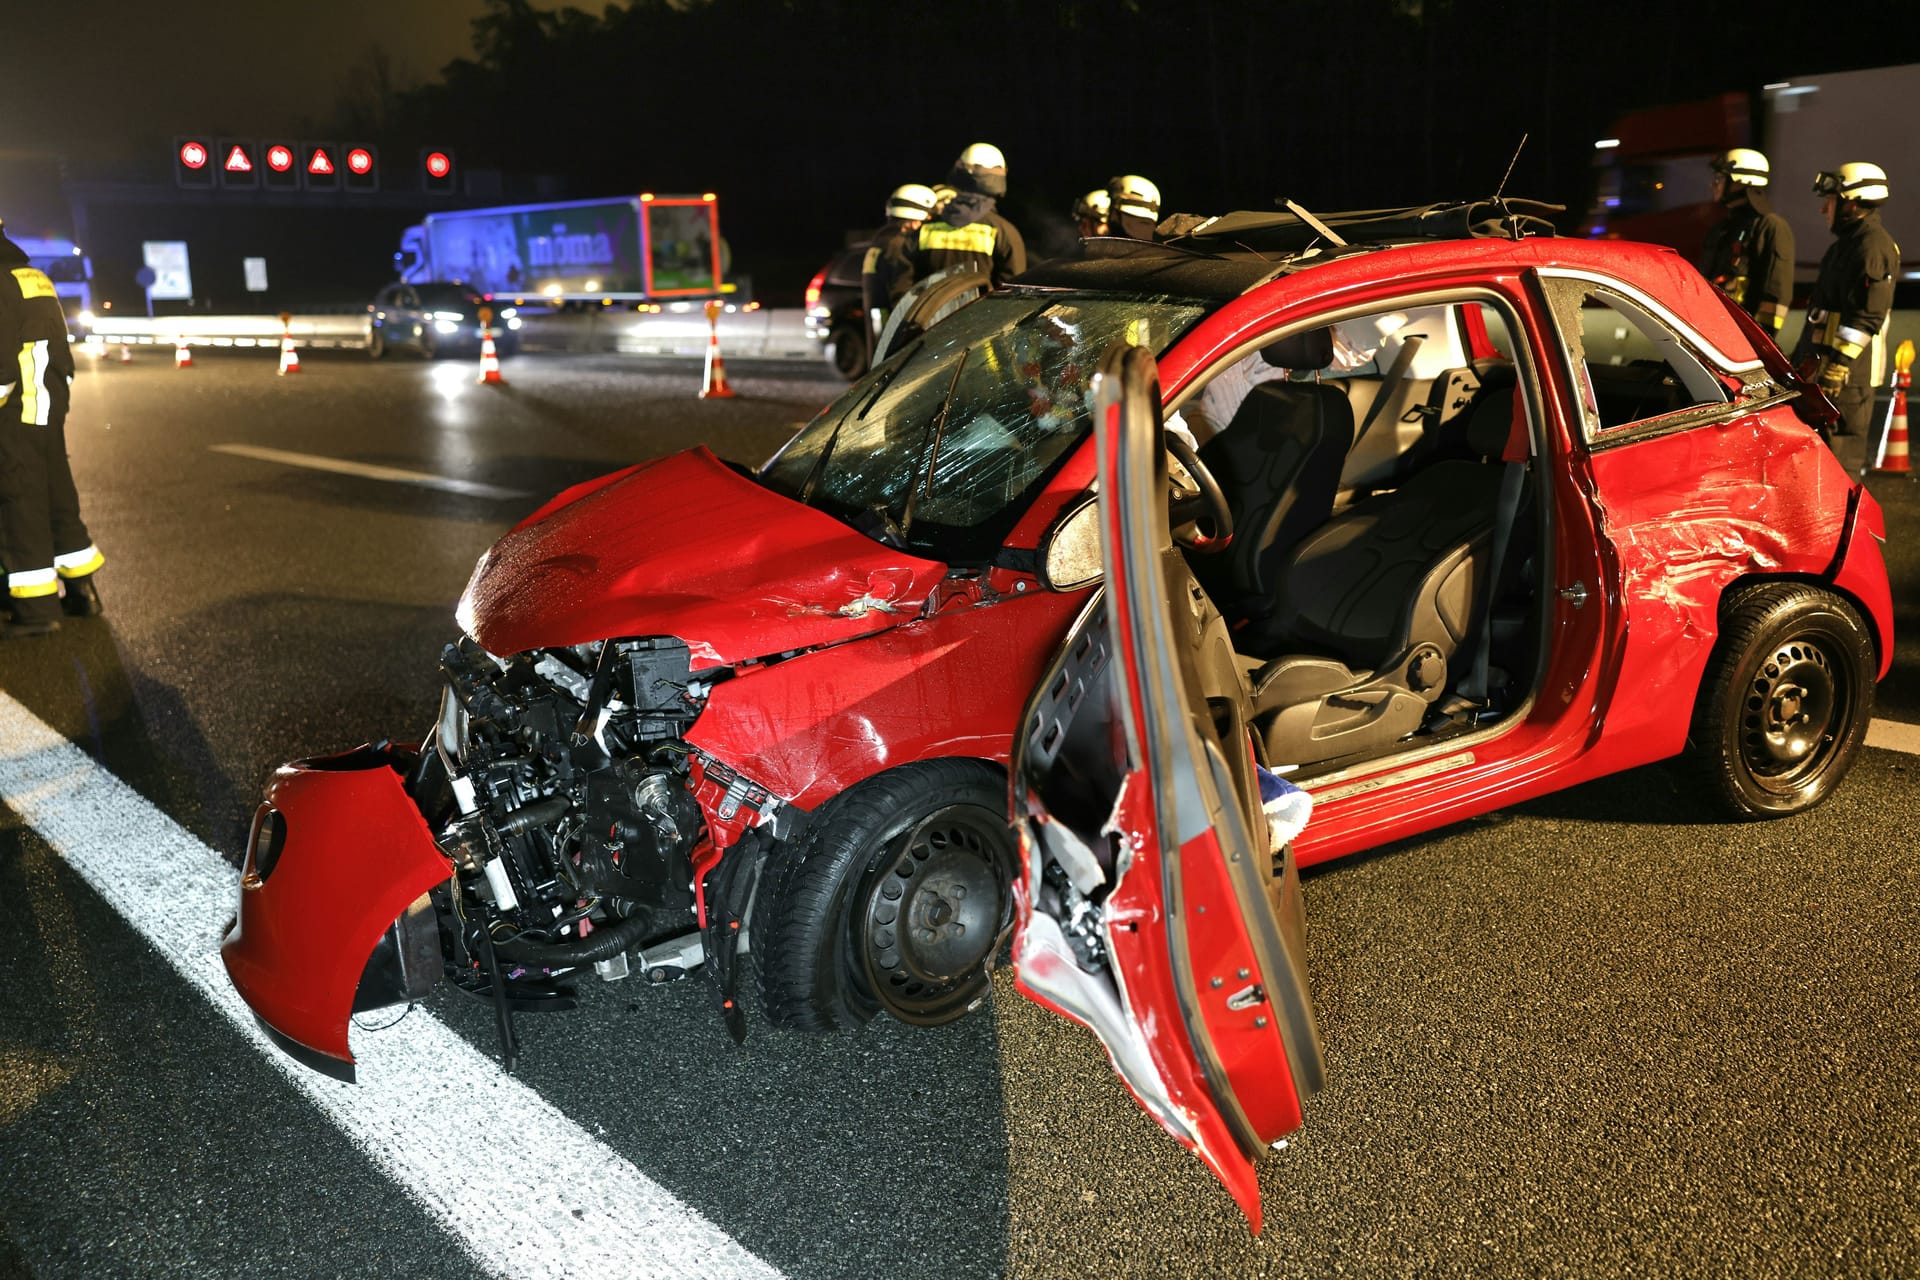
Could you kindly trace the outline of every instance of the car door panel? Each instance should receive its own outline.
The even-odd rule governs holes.
[[[1253,1160],[1262,1146],[1299,1126],[1301,1097],[1321,1085],[1321,1058],[1306,988],[1299,881],[1290,857],[1269,852],[1244,726],[1245,692],[1223,623],[1183,571],[1168,530],[1164,453],[1159,444],[1159,392],[1147,352],[1115,348],[1103,362],[1096,390],[1106,577],[1104,600],[1081,619],[1030,707],[1014,786],[1026,857],[1014,954],[1022,989],[1093,1028],[1138,1101],[1217,1174],[1258,1230],[1261,1206]]]

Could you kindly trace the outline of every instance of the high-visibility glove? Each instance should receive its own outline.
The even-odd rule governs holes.
[[[1849,366],[1831,357],[1822,356],[1815,381],[1820,388],[1830,398],[1837,398],[1847,385],[1849,378]]]

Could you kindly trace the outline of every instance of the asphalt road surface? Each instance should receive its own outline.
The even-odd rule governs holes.
[[[99,581],[109,615],[0,652],[0,764],[28,779],[0,819],[0,1277],[481,1275],[943,1277],[1454,1275],[1883,1276],[1920,1274],[1920,799],[1910,725],[1920,725],[1920,484],[1880,475],[1902,632],[1875,740],[1831,804],[1783,823],[1721,824],[1663,767],[1615,777],[1322,869],[1307,879],[1311,974],[1330,1078],[1300,1133],[1260,1165],[1268,1226],[1254,1239],[1224,1192],[1130,1102],[1091,1037],[1021,999],[1003,974],[985,1011],[937,1032],[879,1023],[858,1035],[819,1040],[754,1026],[743,1048],[730,1043],[701,984],[584,983],[582,1009],[520,1020],[526,1059],[511,1080],[497,1070],[489,1010],[444,988],[407,1019],[362,1018],[355,1051],[407,1078],[328,1089],[257,1040],[207,964],[262,782],[281,760],[423,730],[437,701],[436,658],[476,555],[562,485],[693,444],[758,462],[839,389],[821,370],[736,365],[734,402],[698,401],[698,363],[563,357],[509,360],[507,388],[474,387],[471,366],[310,355],[298,378],[275,379],[268,356],[202,356],[190,372],[145,353],[133,365],[82,362],[69,441],[90,524],[110,560]]]

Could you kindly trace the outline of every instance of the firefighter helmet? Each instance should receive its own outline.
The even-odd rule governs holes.
[[[1160,194],[1156,185],[1140,175],[1126,174],[1111,179],[1108,185],[1108,192],[1114,211],[1121,214],[1153,219],[1158,219],[1160,207]]]
[[[907,183],[896,188],[889,196],[886,207],[886,217],[909,221],[924,221],[933,217],[936,206],[936,197],[934,189],[919,183]]]
[[[1713,172],[1727,178],[1730,183],[1761,188],[1768,187],[1770,179],[1770,166],[1765,154],[1749,148],[1733,148],[1722,152],[1713,161],[1711,167]]]
[[[1836,196],[1840,199],[1876,205],[1890,197],[1885,171],[1877,165],[1864,162],[1851,162],[1841,165],[1838,169],[1817,174],[1813,186],[1814,194],[1821,196]]]
[[[965,148],[955,162],[955,170],[969,179],[976,190],[983,194],[997,197],[1005,194],[1007,166],[1003,153],[994,145],[983,143],[974,143]]]
[[[1095,189],[1084,194],[1076,202],[1073,209],[1075,219],[1105,222],[1110,213],[1110,198],[1106,189]]]

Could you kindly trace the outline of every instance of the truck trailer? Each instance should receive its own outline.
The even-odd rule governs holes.
[[[1832,238],[1811,188],[1815,174],[1855,160],[1879,164],[1888,174],[1891,197],[1882,211],[1884,224],[1903,250],[1902,279],[1920,279],[1920,140],[1902,108],[1920,97],[1920,63],[1790,79],[1683,103],[1648,108],[1622,115],[1595,148],[1596,198],[1584,228],[1590,237],[1633,239],[1669,245],[1698,262],[1707,229],[1722,215],[1712,198],[1710,161],[1730,147],[1754,147],[1769,156],[1771,203],[1795,230],[1796,282],[1809,285]]]
[[[726,280],[725,248],[719,233],[716,195],[664,196],[644,193],[603,199],[491,207],[431,214],[404,232],[395,263],[401,282],[460,284],[482,294],[527,300],[616,302],[716,296],[733,292]]]

